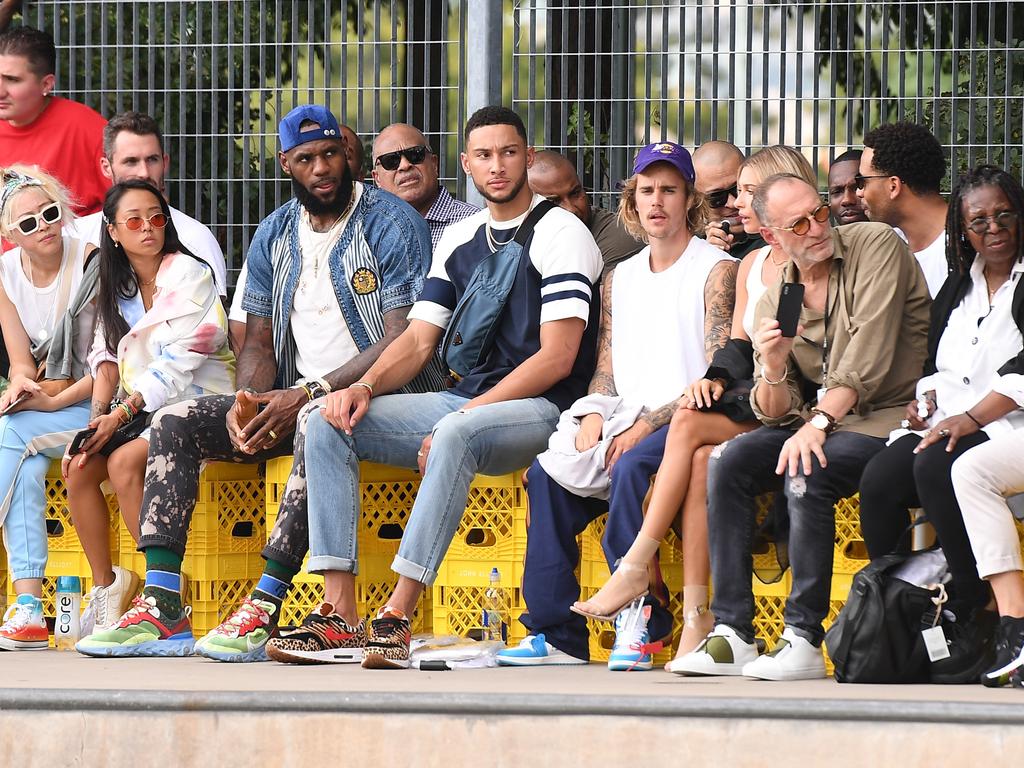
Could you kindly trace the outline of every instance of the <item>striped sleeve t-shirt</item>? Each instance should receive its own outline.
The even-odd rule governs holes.
[[[594,369],[599,306],[597,283],[603,264],[597,245],[585,225],[569,212],[556,207],[540,220],[528,240],[491,349],[484,361],[450,390],[471,399],[487,391],[540,349],[540,328],[543,323],[569,318],[581,318],[588,324],[571,374],[542,395],[563,409],[585,393]],[[492,222],[486,209],[449,226],[435,249],[430,273],[418,301],[410,311],[409,318],[425,321],[445,329],[480,259],[490,251],[487,228],[494,243],[501,244],[511,240],[528,213],[509,221]],[[544,199],[536,194],[531,203],[531,209]]]

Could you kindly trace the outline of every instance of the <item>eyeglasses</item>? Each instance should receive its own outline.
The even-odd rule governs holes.
[[[124,221],[115,223],[123,224],[129,231],[140,231],[147,221],[153,228],[161,229],[166,226],[168,219],[166,215],[162,213],[157,213],[147,218],[136,216],[130,217]]]
[[[430,149],[423,145],[415,146],[391,152],[385,153],[377,157],[374,164],[378,164],[388,171],[393,171],[397,169],[401,163],[401,158],[405,157],[411,164],[416,165],[423,163],[427,155],[430,154]]]
[[[993,216],[976,218],[972,220],[967,224],[967,228],[976,234],[982,235],[990,231],[990,226],[993,222],[998,230],[1008,229],[1018,220],[1018,213],[1011,211],[1003,211]]]
[[[862,190],[865,188],[867,180],[878,178],[890,178],[890,174],[870,175],[866,176],[862,175],[858,172],[854,177],[854,184],[858,190]]]
[[[798,236],[804,236],[810,231],[811,225],[811,219],[819,223],[824,223],[828,220],[830,213],[830,207],[826,204],[822,204],[809,214],[796,220],[793,225],[786,227],[782,227],[774,226],[769,228],[786,231],[789,231]]]
[[[721,208],[727,206],[729,196],[735,197],[738,193],[737,185],[733,184],[732,186],[721,190],[712,191],[705,194],[708,203],[711,208]]]
[[[27,214],[16,221],[15,225],[22,235],[31,235],[40,229],[44,224],[51,225],[56,223],[62,219],[62,210],[58,202],[54,202],[35,214]]]

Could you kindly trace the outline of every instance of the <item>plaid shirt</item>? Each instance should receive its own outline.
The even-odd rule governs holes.
[[[424,217],[429,229],[432,248],[435,249],[446,227],[451,224],[467,217],[478,211],[477,207],[454,198],[443,185],[440,185],[438,196]]]

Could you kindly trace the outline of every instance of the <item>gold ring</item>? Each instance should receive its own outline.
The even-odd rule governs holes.
[[[950,435],[950,430],[944,428],[939,431],[939,436],[942,438],[948,438]]]
[[[417,456],[419,457],[423,457],[424,455],[424,454],[422,450],[418,450],[417,452]]]
[[[278,437],[275,431],[271,429],[272,430],[268,430],[268,434],[269,436],[272,440],[276,440]]]

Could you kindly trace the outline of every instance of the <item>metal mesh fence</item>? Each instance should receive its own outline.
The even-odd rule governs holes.
[[[236,270],[256,224],[290,194],[276,161],[276,122],[294,103],[322,100],[368,144],[382,127],[399,119],[421,126],[441,157],[442,176],[455,192],[465,194],[465,181],[458,167],[459,129],[470,106],[466,89],[481,72],[499,75],[487,95],[510,102],[525,117],[536,144],[569,153],[601,202],[609,205],[638,145],[666,137],[691,146],[713,138],[730,139],[746,151],[779,141],[799,146],[824,171],[832,155],[859,144],[867,127],[906,117],[927,124],[951,151],[950,172],[986,158],[1020,172],[1024,139],[1024,13],[1014,2],[793,2],[689,0],[676,3],[604,0],[274,0],[119,2],[112,0],[37,0],[25,3],[24,21],[53,32],[58,46],[58,91],[110,115],[127,107],[148,111],[163,124],[172,161],[169,190],[173,203],[212,226]],[[467,36],[467,16],[484,6],[502,21],[504,46]]]
[[[522,0],[514,3],[513,104],[525,116],[537,145],[558,149],[573,157],[591,189],[607,198],[614,194],[615,183],[629,175],[629,164],[638,145],[667,138],[691,147],[710,139],[731,140],[746,151],[781,142],[800,147],[824,173],[832,156],[859,145],[866,130],[880,123],[906,118],[926,124],[951,151],[950,173],[986,158],[1021,173],[1024,84],[1024,11],[1014,2],[760,2],[755,0],[721,3],[710,0],[669,3],[645,2]]]
[[[364,143],[368,162],[372,137],[391,122],[406,121],[421,127],[441,159],[441,176],[456,189],[457,132],[464,113],[464,2],[400,0],[368,3],[354,0],[272,2],[267,0],[128,2],[104,0],[41,0],[25,3],[24,22],[52,32],[58,49],[57,92],[90,105],[108,117],[127,108],[149,112],[161,124],[172,163],[167,190],[173,204],[211,226],[225,250],[232,272],[238,269],[257,223],[292,194],[276,159],[278,121],[293,105],[313,101],[326,104]]]

